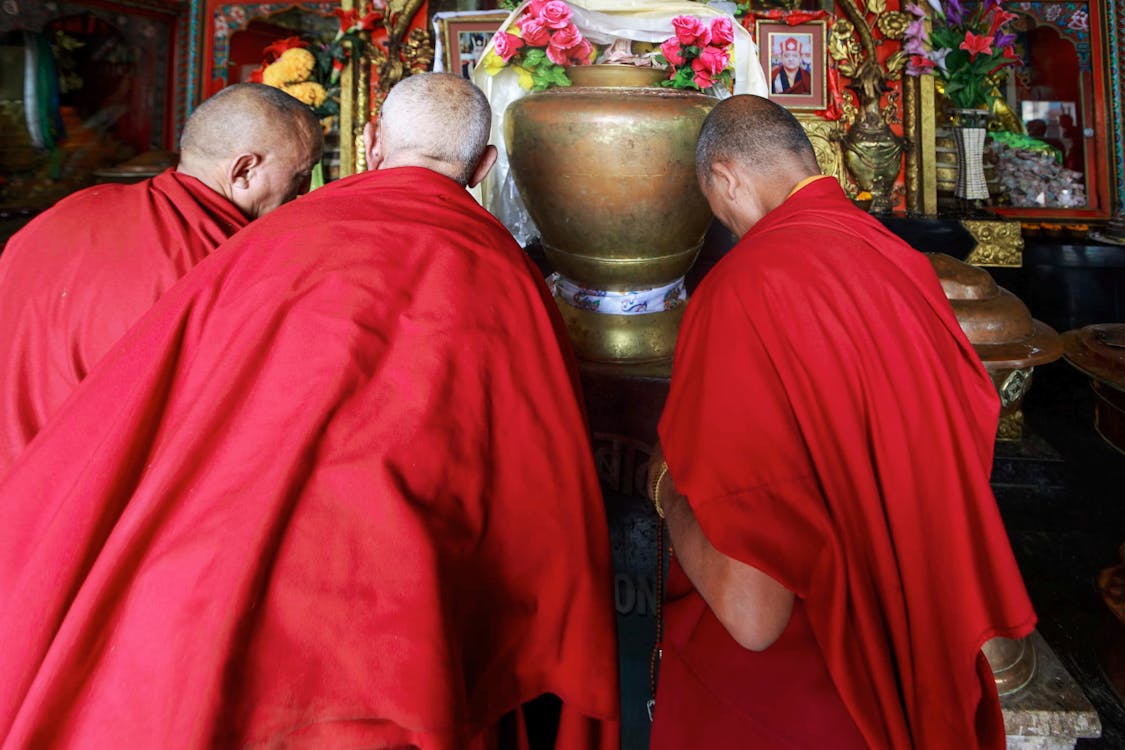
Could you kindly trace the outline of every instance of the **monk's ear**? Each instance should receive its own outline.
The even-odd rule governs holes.
[[[497,148],[493,145],[489,145],[478,162],[468,182],[468,187],[475,187],[482,182],[495,163],[497,156]]]
[[[254,170],[261,164],[262,160],[258,154],[252,153],[245,153],[237,156],[229,165],[227,177],[228,181],[233,188],[248,190],[254,177]]]
[[[369,121],[365,125],[363,131],[363,137],[367,167],[369,171],[377,170],[382,162],[384,158],[381,127]]]
[[[742,186],[742,175],[731,163],[724,161],[716,161],[711,164],[711,190],[717,197],[732,203],[737,201],[738,194]]]

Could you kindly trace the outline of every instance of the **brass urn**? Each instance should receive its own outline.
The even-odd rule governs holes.
[[[555,271],[594,298],[601,292],[620,293],[659,288],[681,280],[695,260],[712,216],[695,178],[695,147],[702,122],[718,100],[700,93],[655,86],[667,72],[623,65],[592,65],[567,69],[573,85],[528,95],[512,103],[505,112],[505,135],[513,177],[528,211],[540,230],[543,249]],[[594,362],[645,362],[670,358],[683,309],[681,305],[642,314],[610,314],[595,311],[555,294],[579,357]]]
[[[1016,414],[1030,385],[1034,367],[1054,361],[1062,355],[1062,343],[1058,334],[1049,326],[1033,318],[1024,303],[1009,291],[999,286],[986,270],[957,260],[946,254],[935,253],[928,256],[951,303],[960,325],[985,367],[1001,399],[1001,437],[1020,437],[1003,433],[1005,417]]]

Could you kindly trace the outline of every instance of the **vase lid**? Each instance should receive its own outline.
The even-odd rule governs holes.
[[[1125,391],[1125,323],[1111,323],[1090,325],[1062,334],[1062,339],[1065,359],[1072,365],[1089,376],[1118,390]]]
[[[960,326],[983,362],[994,367],[1025,368],[1047,363],[1059,358],[1063,352],[1058,334],[1049,326],[1033,318],[1025,304],[1008,290],[999,286],[987,271],[941,253],[926,253],[952,306]]]

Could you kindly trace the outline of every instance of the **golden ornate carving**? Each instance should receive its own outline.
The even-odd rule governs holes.
[[[843,128],[838,121],[825,120],[810,114],[796,114],[798,119],[812,143],[821,173],[835,177],[849,194],[855,191],[850,184],[841,146],[843,135]]]
[[[1001,416],[999,421],[997,435],[998,440],[1018,441],[1022,439],[1023,429],[1023,414],[1022,410],[1017,410]]]
[[[341,177],[366,170],[366,164],[362,135],[364,126],[378,110],[391,87],[405,76],[427,70],[433,65],[434,53],[429,34],[424,28],[409,29],[411,22],[424,4],[424,0],[394,0],[388,3],[382,22],[388,36],[376,44],[367,35],[364,53],[352,55],[341,77]],[[371,10],[372,0],[341,0],[341,9],[358,11],[361,16]],[[372,74],[376,75],[376,89],[372,91]]]
[[[435,56],[435,50],[430,41],[430,35],[428,31],[417,27],[408,34],[403,51],[403,57],[407,64],[410,75],[426,72],[433,67]]]
[[[1023,241],[1019,222],[1002,220],[962,220],[961,224],[972,236],[977,243],[965,262],[980,266],[1017,267],[1022,266]]]
[[[895,201],[894,184],[902,164],[903,140],[891,131],[888,120],[893,119],[896,108],[892,99],[883,109],[883,96],[889,90],[885,82],[898,78],[905,64],[905,57],[891,55],[889,69],[882,68],[877,60],[875,39],[864,13],[853,0],[838,0],[837,4],[847,18],[835,22],[829,41],[829,54],[836,60],[839,73],[852,79],[849,86],[856,94],[860,106],[843,141],[845,162],[859,188],[872,194],[871,212],[886,212],[892,209]],[[879,25],[881,16],[886,13],[886,3],[882,0],[869,0],[865,11],[876,16],[875,25]],[[894,16],[882,23],[896,33],[902,19]]]

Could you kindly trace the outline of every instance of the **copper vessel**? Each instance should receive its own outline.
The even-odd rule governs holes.
[[[718,100],[700,93],[656,87],[655,83],[667,73],[629,66],[595,65],[567,69],[574,85],[525,96],[510,105],[505,114],[505,135],[513,177],[529,212],[540,231],[545,254],[555,270],[584,287],[617,292],[658,287],[682,278],[694,262],[712,217],[697,183],[694,159],[699,127]],[[653,361],[671,357],[682,309],[631,316],[589,313],[559,301],[580,358],[611,363]]]
[[[961,327],[983,363],[1001,398],[1002,416],[1017,412],[1030,385],[1033,367],[1057,360],[1062,354],[1062,340],[1051,327],[1033,318],[1024,303],[1008,290],[998,286],[986,270],[957,260],[945,254],[935,253],[928,256],[951,303]]]
[[[1104,440],[1119,451],[1125,454],[1125,323],[1091,325],[1063,334],[1064,356],[1070,364],[1088,376],[1095,396],[1094,409],[1095,429]]]

